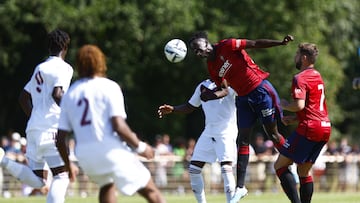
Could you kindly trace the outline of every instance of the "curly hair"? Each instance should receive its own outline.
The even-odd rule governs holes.
[[[76,65],[78,74],[80,78],[98,76],[106,76],[107,67],[106,64],[106,60],[105,56],[101,50],[97,46],[93,45],[83,45],[79,50],[77,54],[76,61]]]
[[[65,32],[59,29],[55,29],[48,34],[49,44],[48,46],[49,52],[52,55],[57,55],[63,50],[67,49],[70,42],[70,38],[68,34]]]
[[[298,45],[298,49],[300,54],[308,56],[308,60],[313,64],[314,64],[319,53],[319,51],[315,44],[311,43],[302,43]]]

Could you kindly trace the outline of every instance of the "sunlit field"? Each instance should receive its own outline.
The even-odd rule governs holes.
[[[313,197],[313,203],[328,203],[332,202],[341,203],[360,203],[360,193],[316,193]],[[262,202],[271,203],[290,203],[283,193],[267,193],[260,195],[255,195],[251,194],[242,199],[241,202],[248,203],[258,203]],[[45,197],[17,197],[8,199],[0,198],[0,203],[36,203],[45,202]],[[185,195],[166,195],[166,199],[168,203],[192,203],[196,201],[192,194],[187,194]],[[144,199],[136,195],[132,197],[119,196],[118,202],[127,203],[147,203]],[[82,197],[73,198],[67,198],[66,203],[97,203],[97,197],[80,198]],[[207,195],[207,199],[208,203],[225,203],[225,197],[221,194],[216,195]]]

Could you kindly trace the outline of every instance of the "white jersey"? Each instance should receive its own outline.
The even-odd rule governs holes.
[[[216,84],[209,79],[200,83],[196,88],[192,96],[188,102],[192,105],[196,107],[202,106],[205,116],[205,128],[202,134],[211,137],[222,136],[226,134],[231,134],[236,136],[238,130],[237,126],[236,113],[235,99],[236,95],[235,91],[229,87],[229,94],[221,99],[212,100],[205,102],[200,99],[201,92],[200,88],[202,85],[212,90],[216,88]]]
[[[86,165],[88,173],[100,173],[113,171],[114,167],[112,163],[117,157],[103,156],[109,154],[111,150],[116,149],[127,148],[121,141],[120,138],[113,129],[111,121],[112,116],[119,116],[125,119],[127,116],[125,111],[123,95],[119,85],[110,79],[99,77],[95,78],[85,78],[77,81],[70,87],[68,91],[63,97],[61,103],[62,110],[59,123],[59,129],[67,131],[74,131],[76,142],[75,152],[80,164]],[[102,157],[101,161],[94,160],[94,156],[98,157]],[[94,151],[89,154],[89,149]]]
[[[45,132],[57,132],[58,126],[58,122],[60,114],[60,108],[52,97],[52,94],[54,87],[62,87],[65,93],[69,87],[73,73],[73,68],[61,58],[56,56],[50,56],[47,60],[40,64],[36,67],[30,80],[23,89],[31,94],[33,107],[30,118],[27,124],[26,132],[33,130],[39,130]]]

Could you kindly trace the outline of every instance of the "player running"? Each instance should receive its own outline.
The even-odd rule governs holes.
[[[57,132],[60,110],[59,104],[63,95],[67,90],[70,84],[73,73],[73,69],[69,64],[64,61],[70,41],[69,35],[60,29],[56,29],[48,34],[49,40],[49,58],[36,67],[30,80],[26,85],[20,94],[19,101],[22,108],[25,113],[29,118],[26,129],[27,144],[26,155],[29,165],[29,167],[15,162],[3,156],[3,151],[0,147],[0,156],[1,166],[3,166],[14,176],[24,183],[35,188],[41,188],[45,186],[48,172],[45,167],[49,166],[53,176],[52,181],[47,197],[47,203],[64,203],[66,193],[69,183],[69,178],[61,158],[55,146],[55,136]]]

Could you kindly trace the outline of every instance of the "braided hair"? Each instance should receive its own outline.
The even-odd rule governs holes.
[[[48,34],[49,43],[48,47],[50,55],[58,55],[62,50],[66,50],[67,49],[70,42],[70,38],[68,34],[65,32],[59,29],[56,29],[54,30]]]

